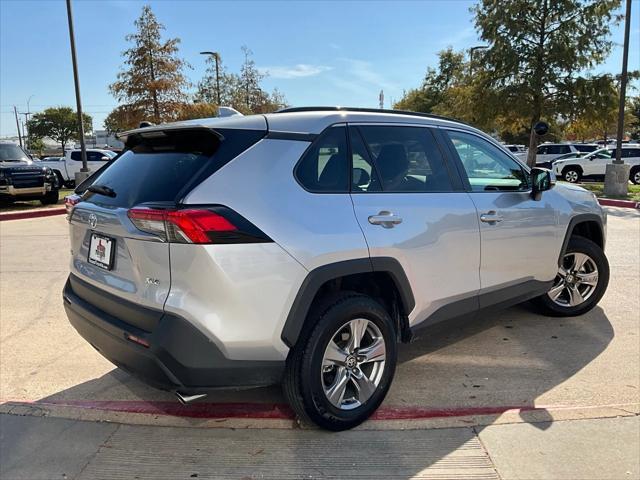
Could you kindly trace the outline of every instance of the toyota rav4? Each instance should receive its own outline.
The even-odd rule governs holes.
[[[446,320],[532,300],[544,315],[577,316],[591,310],[605,293],[610,271],[604,252],[606,216],[592,194],[574,185],[557,185],[549,170],[529,169],[492,138],[463,123],[439,117],[405,112],[317,107],[289,109],[274,114],[207,119],[137,129],[123,134],[127,151],[96,175],[70,212],[71,272],[64,290],[64,305],[71,323],[84,338],[114,364],[188,402],[221,387],[249,387],[280,383],[300,420],[334,430],[348,429],[364,421],[382,403],[395,374],[398,344],[410,341],[420,329]]]

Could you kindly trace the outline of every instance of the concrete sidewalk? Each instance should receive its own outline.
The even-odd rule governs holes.
[[[78,421],[56,418],[1,415],[0,420],[0,476],[1,480],[76,479],[216,479],[220,478],[253,479],[333,478],[388,479],[636,479],[640,477],[640,416],[547,423],[500,425],[486,427],[419,430],[355,431],[332,433],[316,430],[254,430],[210,429],[138,426]]]

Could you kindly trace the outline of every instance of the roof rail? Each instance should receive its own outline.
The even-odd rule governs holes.
[[[311,106],[307,107],[290,107],[278,110],[274,113],[312,112],[321,111],[338,111],[355,112],[374,113],[397,114],[406,115],[452,121],[463,124],[468,125],[467,123],[453,118],[439,115],[404,110],[388,109],[363,108],[357,107],[325,106]]]

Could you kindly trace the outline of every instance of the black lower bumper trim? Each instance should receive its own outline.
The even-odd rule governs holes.
[[[126,323],[126,319],[117,318],[103,311],[80,297],[74,292],[71,281],[67,281],[63,294],[65,310],[70,321],[79,334],[111,362],[157,388],[174,391],[179,390],[185,394],[202,393],[210,389],[252,387],[269,385],[280,382],[284,367],[284,361],[239,361],[226,358],[215,344],[194,326],[183,318],[165,313],[152,332],[146,332],[132,325]],[[128,334],[148,342],[148,348],[127,339]],[[82,281],[74,277],[74,284]]]

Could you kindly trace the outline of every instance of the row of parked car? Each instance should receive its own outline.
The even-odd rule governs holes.
[[[556,143],[544,143],[538,147],[536,154],[536,166],[553,170],[557,176],[570,183],[576,183],[583,179],[600,180],[604,179],[607,164],[612,162],[616,157],[616,150],[615,145]],[[626,143],[622,146],[621,157],[626,163],[631,165],[630,180],[635,184],[640,184],[640,144]],[[527,149],[522,145],[505,145],[514,155],[523,160],[527,158]]]
[[[65,186],[71,188],[75,187],[75,173],[80,171],[82,164],[80,150],[68,150],[63,157],[50,157],[40,160],[30,155],[18,145],[12,142],[0,142],[0,203],[10,203],[17,200],[39,200],[43,205],[56,204],[59,199],[59,189]],[[114,151],[102,149],[87,149],[87,160],[89,171],[96,171],[117,155]]]

